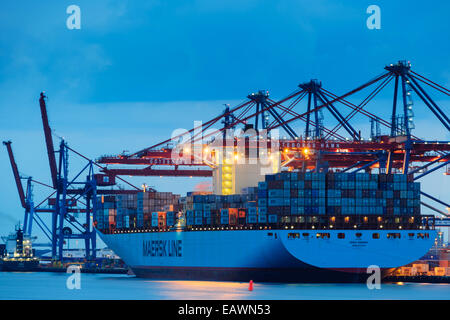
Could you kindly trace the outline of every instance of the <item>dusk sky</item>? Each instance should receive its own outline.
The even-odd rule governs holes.
[[[51,183],[38,100],[40,91],[45,91],[48,96],[48,112],[56,146],[62,136],[72,148],[93,159],[105,154],[118,154],[125,150],[133,152],[170,137],[173,130],[180,128],[191,129],[195,121],[206,121],[222,112],[225,103],[235,105],[244,100],[249,93],[262,89],[269,90],[272,100],[280,99],[297,89],[298,83],[320,78],[325,88],[336,94],[343,94],[382,73],[385,65],[402,60],[410,60],[415,71],[450,89],[450,24],[448,18],[450,2],[446,1],[270,1],[243,0],[213,1],[78,1],[11,1],[3,3],[0,13],[0,136],[2,140],[13,140],[12,145],[21,174],[46,183]],[[6,151],[3,146],[0,156],[0,235],[6,235],[23,216]],[[412,133],[426,140],[450,140],[450,134],[417,97],[413,95],[416,128]],[[128,180],[138,185],[145,183],[161,191],[170,191],[184,194],[208,179],[136,177]],[[423,190],[450,203],[450,178],[440,170],[421,181]],[[394,86],[392,82],[367,106],[367,110],[389,120]],[[68,30],[66,8],[73,3],[81,8],[81,29]],[[368,29],[366,8],[374,3],[381,8],[381,29]],[[446,113],[450,114],[450,97],[430,89],[430,94]],[[369,119],[356,116],[351,123],[363,132],[363,137],[369,138]],[[70,154],[70,174],[75,174],[84,163],[76,155]],[[49,195],[49,190],[36,185],[34,189],[35,203]],[[348,99],[357,104],[370,92],[365,91]],[[326,126],[334,124],[329,115],[324,112]],[[304,129],[302,121],[292,124],[300,132]],[[337,105],[344,115],[350,111],[346,106]],[[306,107],[304,103],[295,110],[304,111]],[[46,241],[38,232],[39,241]]]

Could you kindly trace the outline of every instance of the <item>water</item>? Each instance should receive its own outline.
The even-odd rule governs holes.
[[[67,290],[66,282],[69,275],[64,273],[0,272],[0,299],[110,299],[148,299],[152,300],[165,299],[265,299],[307,300],[316,299],[341,299],[345,300],[362,299],[376,300],[383,299],[450,299],[450,284],[419,284],[415,283],[393,284],[382,284],[380,290],[368,290],[365,284],[279,284],[255,283],[252,291],[248,291],[248,283],[230,282],[184,281],[153,281],[125,275],[90,274],[81,274],[81,289]]]

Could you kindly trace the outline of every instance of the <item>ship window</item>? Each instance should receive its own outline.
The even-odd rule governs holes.
[[[298,233],[288,233],[288,239],[292,239],[299,238],[300,236],[300,234]]]
[[[316,236],[316,238],[329,239],[330,237],[330,233],[317,233]]]
[[[429,238],[429,234],[427,233],[425,233],[425,238]]]
[[[414,237],[414,233],[409,233],[409,235],[408,233],[409,237]]]
[[[356,233],[356,237],[359,238],[361,238],[362,234],[363,233]]]
[[[302,233],[303,237],[309,237],[309,233],[303,233],[303,235]]]
[[[338,233],[338,239],[344,239],[345,237],[345,233]]]
[[[281,219],[281,222],[284,223],[290,223],[291,221],[291,217],[287,216],[283,216]]]
[[[400,233],[388,233],[387,236],[388,239],[396,239],[401,237]]]
[[[268,233],[267,236],[273,236],[273,233]]]
[[[380,238],[380,234],[378,233],[373,233],[372,236],[373,239],[379,239]]]

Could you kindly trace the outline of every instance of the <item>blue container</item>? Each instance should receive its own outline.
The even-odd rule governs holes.
[[[267,215],[260,215],[262,214],[258,215],[258,223],[267,223]]]
[[[277,223],[278,217],[278,216],[274,214],[270,214],[269,216],[268,214],[268,223]]]
[[[266,215],[267,213],[267,207],[258,207],[258,214],[261,215]]]
[[[227,224],[225,225],[229,224],[229,220],[228,216],[224,217],[223,215],[220,220],[221,222],[221,224]]]
[[[175,217],[175,213],[172,211],[167,211],[166,214],[166,218],[174,218]]]
[[[286,180],[290,181],[291,178],[290,173],[291,172],[282,172],[280,173],[281,177],[281,180],[287,181]]]
[[[201,217],[195,217],[195,225],[202,225],[203,223],[203,218]]]
[[[194,211],[194,216],[197,217],[202,217],[203,215],[203,211],[201,210],[197,211]]]
[[[246,203],[245,202],[245,207],[248,208],[256,208],[257,206],[257,202],[252,200],[253,201],[250,201]]]
[[[283,206],[284,204],[284,198],[269,198],[268,205],[269,206]]]
[[[269,189],[268,192],[268,197],[270,198],[274,198],[283,197],[284,193],[283,189]]]
[[[266,198],[262,198],[258,199],[258,207],[263,206],[267,206],[268,204],[268,199]]]
[[[256,215],[250,215],[246,217],[246,222],[249,223],[257,223],[258,221],[258,219]]]
[[[189,225],[194,225],[194,218],[192,217],[187,217],[186,220],[186,224]],[[153,220],[152,222],[152,227],[153,225]]]
[[[269,187],[268,186],[267,182],[263,181],[265,182],[259,182],[258,184],[258,188],[261,190],[265,190]]]
[[[268,197],[268,193],[267,190],[258,190],[258,198],[266,198]]]

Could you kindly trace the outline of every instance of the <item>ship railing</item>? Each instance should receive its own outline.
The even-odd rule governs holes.
[[[209,225],[196,225],[188,226],[183,230],[190,231],[226,230],[255,229],[292,229],[343,230],[403,230],[434,230],[435,226],[435,217],[431,215],[405,216],[363,216],[359,215],[347,216],[331,216],[303,215],[301,216],[281,216],[279,222],[275,223],[262,223],[234,225],[219,225],[215,224]],[[142,227],[120,228],[112,228],[102,231],[105,233],[130,233],[159,232],[176,231],[176,227],[157,227],[146,226]]]

